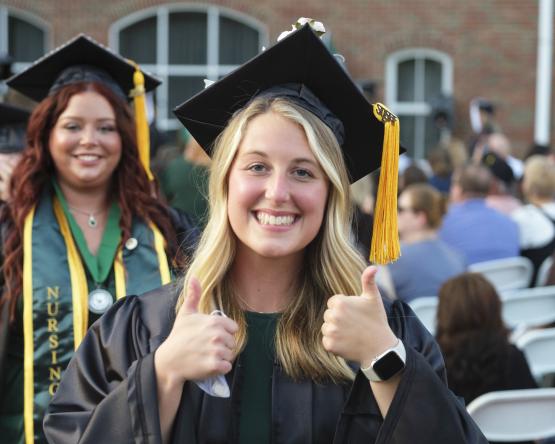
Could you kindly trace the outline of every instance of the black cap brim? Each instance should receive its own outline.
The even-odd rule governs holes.
[[[134,65],[121,56],[113,52],[84,34],[81,34],[39,59],[25,70],[10,78],[6,83],[12,88],[36,101],[40,101],[47,97],[51,87],[66,68],[77,65],[89,65],[103,70],[118,84],[126,95],[134,88],[133,79]],[[143,71],[145,79],[145,90],[150,91],[157,87],[161,82],[151,75]]]
[[[179,106],[175,108],[174,113],[192,135],[210,156],[214,141],[223,130],[234,112],[243,107],[257,94],[273,86],[288,83],[300,83],[309,88],[344,124],[345,139],[342,148],[352,183],[380,166],[383,145],[384,125],[374,115],[372,106],[344,69],[309,26],[306,25],[252,59],[219,81],[213,84]]]

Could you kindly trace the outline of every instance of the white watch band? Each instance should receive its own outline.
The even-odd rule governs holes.
[[[398,338],[397,343],[394,347],[388,349],[374,358],[369,366],[365,368],[359,368],[369,381],[376,382],[380,382],[385,380],[378,375],[374,369],[374,365],[381,359],[386,355],[391,352],[395,353],[402,362],[406,364],[406,351],[403,342]]]

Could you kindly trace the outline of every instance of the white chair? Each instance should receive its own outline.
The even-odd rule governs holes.
[[[494,286],[499,291],[525,288],[529,287],[533,273],[533,263],[526,257],[515,257],[482,262],[473,264],[468,267],[469,271],[483,274]]]
[[[549,255],[542,263],[539,268],[535,283],[535,287],[540,287],[545,285],[547,281],[551,268],[553,264],[553,257]]]
[[[408,303],[422,323],[432,335],[435,335],[436,325],[436,317],[438,301],[438,297],[420,297],[412,300]]]
[[[545,325],[555,321],[555,286],[547,286],[509,291],[500,293],[500,297],[502,302],[502,315],[507,326],[521,332],[529,328]]]
[[[541,380],[544,375],[555,372],[555,328],[547,328],[528,331],[518,338],[515,344],[518,348],[522,350],[525,355],[531,371],[533,375],[537,380]],[[555,415],[553,420],[555,421]]]
[[[539,389],[511,390],[487,393],[477,398],[468,405],[467,410],[489,441],[496,441],[509,442],[535,440],[555,436],[555,388],[543,388]]]

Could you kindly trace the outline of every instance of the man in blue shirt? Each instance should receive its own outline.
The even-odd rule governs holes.
[[[456,171],[453,177],[450,194],[451,204],[449,209],[444,218],[439,234],[441,239],[464,255],[468,265],[479,262],[517,256],[519,255],[519,235],[518,226],[507,216],[487,206],[485,201],[492,179],[490,171],[485,167],[477,165],[468,165]]]

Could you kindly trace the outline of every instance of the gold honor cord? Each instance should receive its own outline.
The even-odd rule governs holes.
[[[386,264],[394,261],[400,257],[400,245],[398,233],[397,214],[398,175],[400,127],[398,118],[381,103],[375,103],[373,107],[374,115],[379,121],[384,123],[384,131],[381,168],[374,214],[374,222],[372,240],[369,259],[373,264]]]
[[[116,291],[116,299],[120,299],[126,295],[126,286],[125,271],[123,263],[123,257],[122,250],[121,246],[118,250],[116,259],[114,262],[115,289]]]
[[[149,224],[154,236],[154,245],[158,258],[159,267],[162,286],[168,283],[171,281],[171,273],[170,273],[168,260],[165,251],[165,240],[158,228],[152,222]]]
[[[75,351],[83,339],[88,327],[88,286],[85,271],[79,254],[73,239],[69,225],[66,219],[60,203],[56,197],[53,205],[55,215],[59,225],[62,236],[66,245],[72,293],[73,319],[74,342]]]
[[[127,60],[136,67],[133,77],[134,88],[130,91],[129,95],[133,98],[136,127],[136,131],[137,145],[141,162],[147,174],[149,181],[153,181],[154,177],[151,171],[150,166],[150,137],[147,119],[147,115],[145,95],[144,76],[139,67],[134,61]]]
[[[32,266],[32,230],[35,208],[33,208],[25,218],[23,232],[23,312],[24,334],[24,430],[25,442],[28,444],[33,444],[34,440],[34,423],[33,418],[34,396],[34,352],[33,329],[33,309],[32,305],[33,301]]]

